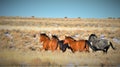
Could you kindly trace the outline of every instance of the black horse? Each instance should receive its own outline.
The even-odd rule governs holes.
[[[62,52],[65,52],[67,48],[72,50],[70,46],[68,44],[64,44],[64,40],[60,40],[58,41],[58,45],[61,51],[62,49]]]
[[[93,51],[104,51],[102,52],[107,53],[108,50],[111,45],[112,49],[116,50],[115,49],[115,47],[113,47],[112,43],[109,41],[105,39],[101,39],[96,36],[95,34],[91,34],[89,37],[89,42],[91,43],[91,47]]]
[[[61,50],[63,51],[61,52],[65,52],[67,48],[72,50],[71,47],[70,48],[68,44],[64,44],[64,40],[59,40],[57,36],[56,35],[52,35],[52,37],[56,38],[58,41],[58,46],[60,49]]]

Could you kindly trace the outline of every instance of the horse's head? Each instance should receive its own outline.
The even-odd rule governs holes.
[[[91,34],[89,37],[89,41],[91,42],[96,40],[97,38],[98,37],[94,34]]]
[[[47,40],[51,40],[50,39],[45,33],[41,33],[40,36],[40,42],[43,42]]]
[[[69,36],[65,36],[64,44],[67,44],[71,42],[76,41],[71,37]]]
[[[59,40],[57,36],[56,35],[52,35],[52,39],[56,39]]]

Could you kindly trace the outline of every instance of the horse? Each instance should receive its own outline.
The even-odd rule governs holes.
[[[58,41],[59,41],[58,37],[56,35],[52,35],[52,37],[49,43],[50,49],[51,50],[53,51],[57,49],[58,45]]]
[[[70,48],[71,47],[73,54],[76,50],[77,51],[83,52],[81,51],[89,52],[89,48],[88,44],[91,44],[86,40],[80,40],[76,41],[76,40],[69,36],[65,36],[64,44],[69,44]]]
[[[43,44],[43,46],[42,51],[43,49],[48,50],[52,50],[52,52],[57,49],[58,45],[57,46],[58,40],[58,38],[54,35],[53,34],[51,40],[45,33],[41,33],[43,34],[40,34],[40,42],[44,43]]]
[[[92,49],[92,50],[96,52],[97,51],[104,51],[102,52],[107,53],[108,50],[110,46],[111,46],[113,50],[117,49],[114,47],[113,46],[111,42],[106,39],[102,39],[98,38],[95,34],[91,34],[89,37],[88,41],[91,43]]]
[[[49,45],[50,39],[45,33],[41,33],[40,36],[40,42],[44,44],[43,45],[42,51],[43,49],[48,50],[50,48]]]
[[[63,51],[61,52],[65,52],[67,48],[72,50],[70,46],[68,44],[64,44],[64,40],[59,40],[58,43],[59,49]]]

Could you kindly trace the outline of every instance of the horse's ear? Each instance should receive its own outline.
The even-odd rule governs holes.
[[[68,34],[65,34],[65,37],[68,37]]]
[[[53,38],[53,35],[52,36]]]
[[[65,34],[65,39],[67,37]]]

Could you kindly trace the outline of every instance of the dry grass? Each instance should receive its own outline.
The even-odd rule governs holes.
[[[30,66],[34,65],[45,66],[52,66],[65,67],[72,66],[76,67],[83,66],[119,66],[120,64],[120,59],[119,61],[120,55],[120,43],[113,42],[113,38],[116,38],[120,40],[120,19],[82,19],[66,18],[68,19],[60,18],[18,18],[0,18],[0,60],[0,67],[1,65],[18,66]],[[40,32],[44,32],[48,34],[50,34],[48,33],[59,35],[57,36],[61,39],[64,39],[64,36],[67,35],[73,36],[77,35],[79,36],[74,39],[88,39],[89,35],[92,33],[94,33],[98,35],[99,36],[102,34],[104,34],[108,40],[112,41],[113,45],[118,48],[115,51],[110,48],[110,50],[108,50],[108,54],[104,54],[101,52],[97,52],[93,53],[92,50],[90,53],[80,52],[73,53],[69,50],[68,50],[64,53],[63,53],[60,51],[50,52],[52,51],[39,51],[39,47],[40,49],[42,45],[39,42],[39,34]],[[11,36],[7,36],[6,37],[5,32],[9,32]],[[35,38],[32,36],[36,35],[37,37]]]

